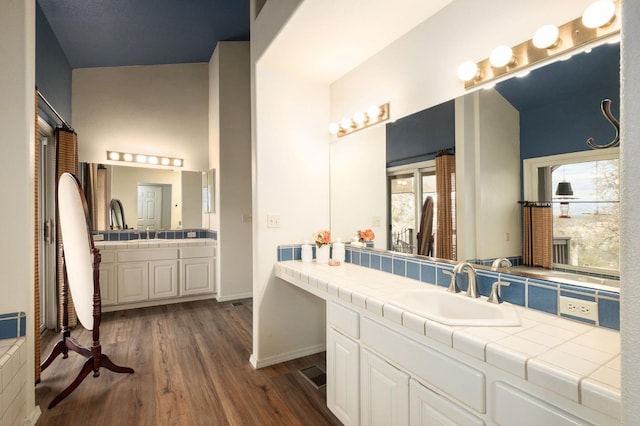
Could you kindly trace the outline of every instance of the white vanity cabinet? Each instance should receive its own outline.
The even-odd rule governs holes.
[[[361,371],[362,378],[361,383],[362,424],[369,425],[394,425],[401,426],[409,424],[409,375],[401,370],[393,366],[369,350],[362,348]]]
[[[174,297],[178,296],[178,260],[158,260],[149,262],[149,299],[157,299]]]
[[[181,287],[180,291],[181,295],[194,295],[206,293],[212,293],[214,290],[214,264],[215,248],[212,246],[197,246],[193,247],[188,247],[180,248],[180,277]]]
[[[180,242],[168,240],[163,242],[135,243],[117,243],[105,246],[97,246],[101,250],[100,279],[102,305],[105,312],[124,309],[211,298],[215,297],[214,276],[214,268],[215,242],[195,245],[187,243],[183,247]]]
[[[116,288],[116,275],[115,252],[107,252],[105,253],[101,253],[101,258],[102,260],[99,269],[100,290],[102,306],[109,306],[117,303]]]
[[[367,270],[366,280],[360,278],[360,267],[329,268],[292,261],[277,264],[275,275],[325,300],[327,308],[327,406],[346,425],[486,425],[524,426],[551,425],[619,425],[619,398],[613,387],[590,376],[583,382],[579,381],[581,376],[568,369],[534,356],[528,359],[508,342],[519,340],[526,346],[526,337],[511,338],[510,333],[529,335],[528,329],[547,328],[546,322],[566,331],[576,329],[576,325],[559,318],[548,319],[542,314],[527,313],[530,323],[512,329],[498,330],[494,341],[481,336],[493,334],[493,330],[477,330],[443,325],[382,302],[375,296],[382,294],[389,298],[395,284],[404,285],[414,284],[385,273]],[[616,346],[616,337],[609,332],[587,329],[575,332],[576,346],[584,346],[587,351],[604,339]],[[600,369],[613,363],[607,359],[619,356],[613,351],[597,354],[603,358]],[[391,281],[386,288],[381,283]],[[554,348],[545,353],[554,354]]]
[[[327,301],[327,405],[345,425],[464,425],[481,426],[486,423],[478,416],[473,414],[472,410],[480,414],[485,412],[485,376],[482,372],[402,335],[386,326],[366,317],[338,302]]]
[[[356,340],[359,336],[359,314],[330,301],[327,305],[327,317],[329,326],[327,332],[327,406],[344,425],[360,425],[360,345]]]

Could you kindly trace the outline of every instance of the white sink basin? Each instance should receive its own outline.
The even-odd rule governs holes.
[[[521,325],[519,316],[513,305],[506,303],[498,304],[488,303],[485,298],[474,299],[467,297],[462,292],[457,294],[450,293],[441,288],[405,290],[391,299],[388,303],[404,310],[447,325],[460,326],[517,326]]]

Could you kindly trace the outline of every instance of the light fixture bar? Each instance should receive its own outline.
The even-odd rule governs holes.
[[[582,17],[577,18],[558,27],[558,41],[548,48],[538,48],[533,44],[533,40],[529,40],[512,47],[513,55],[513,61],[501,67],[492,67],[489,57],[477,63],[478,70],[474,77],[465,81],[465,89],[469,89],[474,87],[497,79],[505,75],[522,70],[550,58],[559,56],[572,50],[620,33],[621,24],[620,15],[620,2],[615,2],[615,14],[611,21],[600,27],[590,28],[584,25]]]
[[[356,112],[352,118],[344,118],[336,123],[331,123],[329,126],[329,132],[338,136],[341,137],[355,132],[385,121],[390,118],[390,103],[386,103],[381,105],[369,107],[366,112]]]
[[[126,152],[106,150],[107,159],[111,161],[117,161],[134,164],[145,164],[154,166],[159,165],[157,166],[184,167],[184,160],[181,158],[144,154],[128,153]]]

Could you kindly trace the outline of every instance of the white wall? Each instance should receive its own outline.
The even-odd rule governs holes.
[[[637,222],[640,215],[638,200],[640,196],[640,147],[637,142],[640,138],[640,103],[637,98],[640,91],[640,2],[625,0],[623,4],[621,54],[621,117],[621,228],[621,315],[622,358],[622,424],[631,425],[640,424],[640,349],[640,287],[637,283],[640,272],[640,263],[637,258],[640,251],[640,227]]]
[[[519,112],[495,90],[481,90],[456,99],[456,167],[458,239],[459,245],[458,260],[473,259],[488,259],[511,256],[518,256],[521,252],[521,232],[520,207],[517,202],[520,198],[520,145]]]
[[[229,300],[252,296],[251,253],[252,234],[251,217],[252,213],[251,176],[251,112],[250,47],[249,42],[219,42],[210,61],[209,73],[210,107],[210,167],[215,168],[217,173],[216,184],[216,212],[211,216],[218,231],[217,262],[217,286],[218,300]]]
[[[33,250],[34,230],[34,185],[33,176],[35,117],[35,1],[9,0],[0,2],[0,57],[4,58],[0,76],[0,143],[3,148],[3,154],[0,158],[0,176],[3,183],[0,190],[5,207],[0,214],[2,241],[0,245],[0,265],[3,272],[0,282],[0,313],[24,311],[27,315],[26,367],[23,374],[20,398],[24,399],[26,419],[18,419],[18,423],[34,424],[40,411],[35,405],[34,380],[34,273]]]
[[[324,317],[325,307],[323,301],[272,276],[273,266],[277,258],[276,246],[283,244],[300,243],[315,231],[329,228],[329,138],[325,127],[328,119],[329,95],[328,86],[263,67],[258,64],[256,71],[256,107],[259,114],[256,124],[256,137],[253,154],[255,163],[253,219],[254,225],[254,332],[254,350],[251,361],[256,365],[263,365],[322,350],[325,342]],[[280,215],[280,228],[266,228],[268,214]]]
[[[106,150],[119,150],[129,152],[179,157],[184,159],[184,170],[197,171],[207,171],[208,129],[208,63],[203,63],[162,65],[73,69],[72,74],[72,123],[78,134],[79,160],[84,162],[101,163],[110,163],[106,158]]]

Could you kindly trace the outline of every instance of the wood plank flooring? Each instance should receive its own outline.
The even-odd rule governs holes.
[[[68,359],[57,358],[49,368],[42,373],[41,383],[36,386],[36,404],[40,405],[42,414],[36,425],[324,425],[341,425],[326,406],[326,387],[316,389],[298,370],[315,364],[325,369],[325,353],[318,354],[256,370],[248,363],[252,347],[252,304],[249,299],[240,304],[208,300],[107,313],[103,314],[100,328],[102,351],[116,364],[133,368],[134,374],[117,374],[102,368],[100,377],[95,378],[90,374],[72,394],[52,409],[47,409],[49,402],[76,377],[85,359],[71,352]],[[42,357],[46,357],[58,338],[57,334],[47,330],[42,339]],[[71,333],[82,344],[91,346],[91,333],[79,327]]]

